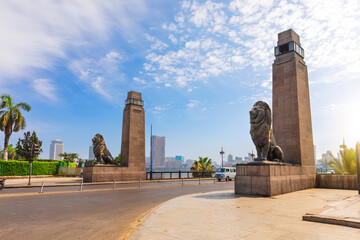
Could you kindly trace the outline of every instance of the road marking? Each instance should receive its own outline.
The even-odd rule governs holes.
[[[57,194],[78,193],[85,193],[90,192],[107,191],[126,190],[130,190],[135,189],[139,190],[139,187],[130,187],[126,188],[119,188],[115,189],[111,188],[101,189],[90,189],[81,191],[77,190],[57,191],[44,192],[41,194],[38,193],[40,192],[21,193],[8,193],[0,194],[0,198],[11,197],[32,196],[37,196],[50,195]],[[168,187],[183,187],[182,185],[172,184],[174,185],[154,186],[145,186],[140,189],[143,189],[159,188]],[[187,184],[183,186],[198,186],[200,185],[198,184]],[[203,185],[213,185],[213,183],[204,183],[199,186]],[[224,183],[220,183],[222,184],[226,184],[225,181]]]

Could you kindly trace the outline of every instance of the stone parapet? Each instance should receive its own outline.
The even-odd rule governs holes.
[[[315,167],[288,166],[280,165],[236,165],[235,192],[237,194],[255,195],[266,196],[272,196],[286,193],[306,189],[315,187],[316,173]]]
[[[145,181],[146,177],[146,172],[141,170],[133,169],[128,167],[112,166],[103,166],[99,166],[85,167],[83,171],[83,176],[84,182],[96,182],[119,181],[124,181],[139,180],[140,178]]]
[[[341,189],[358,190],[358,186],[357,177],[356,175],[345,175],[325,174],[317,174],[316,177],[316,187],[321,188]]]

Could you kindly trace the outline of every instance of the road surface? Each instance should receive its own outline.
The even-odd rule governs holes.
[[[159,204],[175,197],[187,194],[213,191],[230,190],[234,187],[233,182],[215,184],[211,181],[204,182],[200,185],[187,181],[183,187],[180,183],[144,184],[141,189],[137,184],[116,186],[118,189],[112,190],[112,185],[106,185],[86,186],[82,192],[78,191],[79,187],[58,187],[46,188],[44,194],[38,194],[39,188],[21,189],[6,189],[0,192],[0,239],[118,239],[124,239],[131,229],[135,226],[136,220],[148,211]]]

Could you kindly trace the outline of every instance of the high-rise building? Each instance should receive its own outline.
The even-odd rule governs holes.
[[[231,154],[229,154],[227,159],[229,163],[230,163],[234,162],[233,155]]]
[[[62,160],[62,157],[59,156],[59,154],[63,153],[63,142],[61,140],[57,139],[54,140],[53,139],[50,145],[50,150],[49,159],[56,160]]]
[[[90,146],[89,147],[89,158],[87,159],[91,160],[95,159],[95,156],[93,150],[93,145],[92,145]]]
[[[152,142],[152,147],[151,151],[153,164],[154,167],[164,167],[165,165],[165,137],[163,136],[157,136],[153,135],[151,140]]]

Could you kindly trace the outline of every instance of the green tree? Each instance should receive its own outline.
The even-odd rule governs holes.
[[[356,161],[356,153],[354,149],[352,148],[348,149],[346,145],[343,145],[343,150],[340,150],[341,159],[335,158],[331,153],[330,155],[331,159],[328,164],[329,166],[333,168],[335,173],[337,174],[346,175],[355,175],[357,174]]]
[[[193,165],[191,168],[192,171],[200,171],[207,172],[205,175],[206,176],[211,176],[211,173],[209,173],[210,171],[214,171],[214,167],[215,168],[212,164],[212,160],[207,157],[202,158],[201,156],[198,161],[195,160]],[[193,173],[193,177],[198,177],[202,175],[202,173]]]
[[[19,156],[16,152],[16,147],[15,149],[11,143],[8,147],[8,159],[18,160],[19,158]],[[3,156],[4,152],[4,149],[0,151],[0,157]]]
[[[63,161],[68,162],[75,162],[75,159],[79,159],[79,155],[76,153],[69,153],[63,152],[65,153],[60,153],[59,156],[63,158]]]
[[[38,146],[38,151],[35,155],[34,157],[37,157],[42,151],[42,141],[39,140],[37,136],[35,131],[31,132],[33,133],[31,135],[29,130],[28,132],[24,133],[24,139],[21,139],[19,138],[16,148],[16,152],[19,156],[23,157],[28,160],[31,158],[31,154],[33,154],[28,150],[32,148],[30,147],[35,144]]]
[[[4,141],[4,148],[3,159],[8,161],[8,146],[10,137],[13,132],[17,132],[20,130],[25,128],[26,124],[25,119],[21,112],[21,109],[27,112],[31,110],[31,106],[29,104],[22,102],[15,104],[12,98],[8,94],[3,94],[0,98],[1,98],[0,109],[0,130],[3,131],[5,136]]]
[[[121,162],[121,154],[120,152],[116,158],[115,156],[115,158],[114,161],[115,159],[116,164],[120,164]]]

